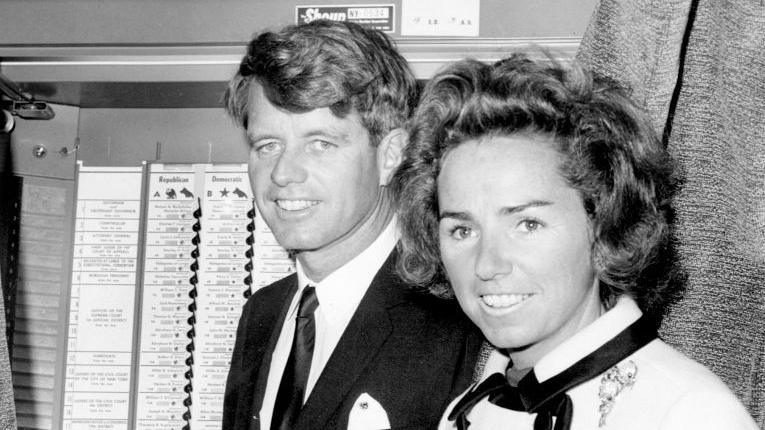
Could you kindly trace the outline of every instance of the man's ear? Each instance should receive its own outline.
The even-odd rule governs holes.
[[[403,151],[408,141],[408,135],[403,128],[397,128],[390,131],[381,141],[377,149],[377,165],[380,176],[379,181],[379,185],[384,186],[388,184],[394,173],[402,161],[403,157]]]

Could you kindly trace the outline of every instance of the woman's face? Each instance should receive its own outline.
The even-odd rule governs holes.
[[[558,173],[560,157],[545,136],[489,137],[460,144],[445,156],[437,183],[440,215],[439,236],[441,257],[459,303],[467,314],[494,346],[507,349],[516,366],[531,367],[549,351],[598,317],[601,312],[597,278],[591,259],[592,237],[589,221],[580,196]]]

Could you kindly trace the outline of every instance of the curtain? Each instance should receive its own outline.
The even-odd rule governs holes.
[[[0,429],[5,430],[16,429],[16,421],[13,388],[11,374],[11,369],[6,338],[6,330],[4,300],[1,293],[0,295]],[[2,291],[2,279],[0,279],[0,292]]]
[[[745,404],[761,428],[765,429],[765,5],[763,0],[601,0],[596,7],[577,55],[579,61],[630,86],[636,99],[646,108],[681,170],[685,182],[675,202],[679,260],[686,273],[683,298],[671,306],[659,332],[666,341],[708,367],[720,376]]]

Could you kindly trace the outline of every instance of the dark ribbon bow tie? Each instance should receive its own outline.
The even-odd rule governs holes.
[[[520,380],[518,387],[511,386],[504,375],[500,373],[493,374],[464,396],[455,406],[447,418],[451,421],[455,421],[459,430],[467,430],[470,424],[466,417],[474,406],[486,397],[493,403],[503,408],[537,414],[534,424],[534,430],[569,430],[573,416],[573,404],[566,392],[571,389],[598,376],[641,348],[657,337],[655,326],[643,316],[596,350],[553,377],[540,383],[533,370]]]

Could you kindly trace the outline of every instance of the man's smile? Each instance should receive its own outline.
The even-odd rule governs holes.
[[[281,209],[287,211],[300,211],[316,205],[320,202],[316,200],[292,200],[280,199],[275,201],[276,205]]]

